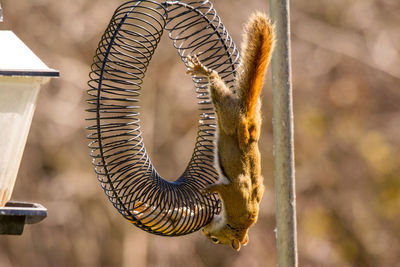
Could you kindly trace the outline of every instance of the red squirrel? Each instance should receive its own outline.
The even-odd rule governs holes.
[[[208,186],[205,191],[212,193],[218,193],[222,201],[222,210],[220,214],[214,216],[211,222],[203,228],[203,232],[213,243],[229,245],[239,252],[241,245],[247,245],[248,239],[248,229],[257,221],[259,210],[259,205],[264,192],[263,178],[261,174],[261,162],[258,144],[261,128],[260,95],[264,82],[265,73],[270,60],[274,45],[274,30],[272,24],[265,14],[256,11],[250,18],[244,29],[244,39],[241,46],[242,60],[238,70],[233,91],[229,89],[216,71],[209,69],[203,65],[195,55],[187,58],[188,74],[195,76],[203,76],[208,78],[211,99],[217,115],[218,130],[215,153],[216,162],[215,163],[219,178],[217,182]]]

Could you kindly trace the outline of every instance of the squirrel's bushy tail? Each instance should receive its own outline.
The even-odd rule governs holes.
[[[242,104],[247,117],[250,117],[254,114],[259,96],[263,86],[265,73],[270,60],[274,45],[274,29],[268,17],[264,13],[257,12],[251,16],[244,30],[244,37],[241,50],[242,56],[242,61],[241,66],[238,71],[237,85],[239,96],[242,100]]]

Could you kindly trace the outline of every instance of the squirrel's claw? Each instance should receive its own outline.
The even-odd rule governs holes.
[[[192,55],[194,56],[188,56],[187,59],[187,64],[188,70],[187,68],[186,74],[194,75],[207,76],[208,76],[213,72],[210,70],[202,64],[196,55]]]

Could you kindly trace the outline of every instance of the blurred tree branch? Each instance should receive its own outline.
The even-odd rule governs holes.
[[[380,65],[373,60],[370,52],[362,35],[353,31],[329,25],[321,20],[313,18],[305,13],[297,9],[295,9],[292,16],[293,34],[295,36],[303,41],[310,43],[316,46],[332,52],[338,54],[351,58],[369,67],[384,73],[392,77],[400,80],[400,61],[398,56],[395,64]]]

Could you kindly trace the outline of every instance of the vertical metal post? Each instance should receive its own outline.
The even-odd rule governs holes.
[[[272,58],[273,115],[274,155],[275,160],[274,166],[276,201],[276,219],[277,227],[276,231],[278,258],[278,267],[287,267],[298,266],[297,249],[296,212],[295,181],[294,154],[292,92],[291,75],[290,23],[289,0],[270,0],[270,8],[271,18],[275,26],[276,41],[274,54]]]

